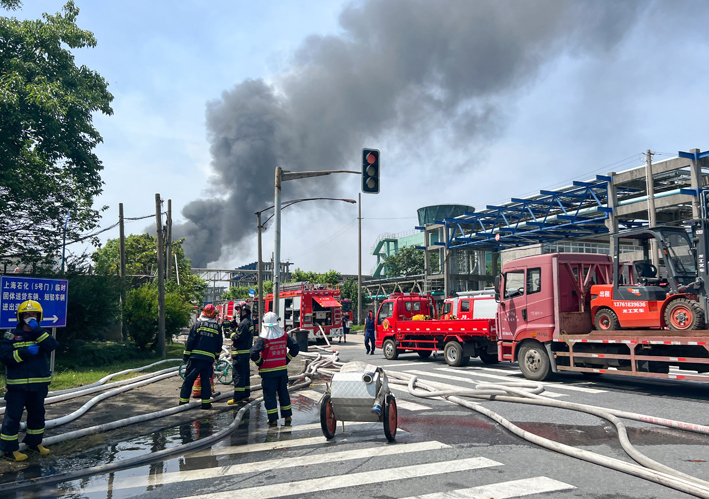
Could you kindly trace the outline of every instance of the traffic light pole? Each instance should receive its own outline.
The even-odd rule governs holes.
[[[361,171],[340,170],[295,172],[285,171],[280,167],[276,167],[275,172],[274,207],[274,251],[273,274],[273,312],[278,315],[280,311],[280,306],[279,302],[280,296],[280,257],[281,235],[281,190],[282,182],[291,180],[329,175],[335,173],[352,173],[361,175]],[[260,313],[264,313],[261,309]]]

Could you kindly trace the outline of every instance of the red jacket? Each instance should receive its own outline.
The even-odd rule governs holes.
[[[262,377],[274,377],[287,372],[287,365],[299,352],[299,348],[297,342],[287,335],[284,335],[276,339],[266,339],[259,337],[254,344],[250,352],[250,357],[258,367],[259,373]]]

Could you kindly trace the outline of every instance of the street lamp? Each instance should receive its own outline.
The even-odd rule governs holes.
[[[262,245],[261,234],[267,222],[277,214],[275,213],[268,217],[265,221],[261,222],[261,214],[266,211],[273,209],[275,205],[256,212],[257,219],[258,239],[258,258],[257,269],[258,291],[259,315],[262,315],[263,309],[263,294],[262,271]],[[354,199],[349,199],[321,197],[315,198],[307,198],[287,201],[282,204],[281,209],[284,209],[295,204],[308,201],[318,201],[322,200],[341,201],[353,204],[358,203]],[[274,275],[276,264],[280,269],[280,262],[274,258]],[[274,294],[274,304],[276,299]]]

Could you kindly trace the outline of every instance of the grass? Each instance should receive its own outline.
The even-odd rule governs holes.
[[[144,353],[138,358],[131,360],[122,360],[114,363],[106,362],[99,365],[77,366],[72,354],[68,353],[63,363],[60,355],[57,355],[56,365],[54,378],[50,386],[51,391],[78,387],[90,384],[110,374],[124,370],[140,367],[159,361],[161,357]],[[178,362],[159,365],[144,371],[128,374],[113,378],[109,381],[116,381],[136,377],[151,372],[179,365]],[[167,358],[181,358],[185,346],[178,343],[167,344]],[[107,343],[85,344],[80,350],[98,349],[107,352],[122,344]],[[0,393],[5,394],[5,374],[0,375]]]
[[[359,332],[364,330],[364,325],[353,325],[350,331],[355,332]]]

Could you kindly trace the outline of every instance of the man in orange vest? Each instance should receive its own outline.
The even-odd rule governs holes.
[[[267,412],[269,426],[276,426],[278,418],[278,406],[276,395],[280,404],[280,414],[285,420],[286,425],[290,425],[292,418],[291,404],[287,386],[288,378],[287,365],[299,352],[298,344],[284,332],[278,323],[278,318],[275,313],[270,312],[264,315],[260,334],[250,351],[250,358],[257,366],[261,377],[264,401]]]

